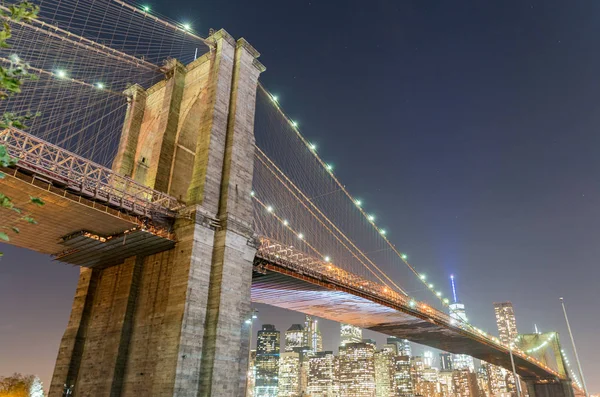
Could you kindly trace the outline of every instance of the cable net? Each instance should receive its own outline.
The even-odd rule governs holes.
[[[6,66],[17,57],[30,65],[29,72],[36,75],[38,79],[24,82],[21,93],[0,103],[0,112],[13,112],[17,114],[38,113],[28,124],[27,132],[103,165],[110,165],[115,155],[127,107],[127,96],[122,93],[129,86],[135,83],[147,88],[164,78],[160,68],[166,59],[175,58],[186,64],[209,49],[202,38],[163,18],[156,17],[134,5],[114,0],[43,0],[35,3],[41,8],[38,17],[31,23],[9,22],[13,35],[9,42],[10,48],[0,49],[0,62]]]

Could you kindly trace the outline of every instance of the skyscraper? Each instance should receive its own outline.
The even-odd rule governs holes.
[[[425,351],[423,357],[423,363],[424,361],[425,368],[429,368],[434,367],[434,359],[433,352],[431,351]]]
[[[453,382],[454,392],[456,397],[477,397],[481,396],[477,380],[477,375],[467,369],[463,369],[459,370],[453,370]]]
[[[450,276],[453,295],[453,302],[449,306],[449,314],[451,318],[458,322],[468,322],[468,319],[466,315],[465,305],[458,300],[457,295],[454,275]],[[475,369],[473,357],[467,355],[461,354],[455,354],[453,357],[453,365],[454,369],[467,369],[473,373]]]
[[[285,334],[285,351],[287,352],[298,351],[298,348],[304,348],[308,349],[308,346],[304,344],[307,339],[305,335],[305,330],[302,324],[292,324]]]
[[[453,369],[452,354],[450,353],[441,353],[439,354],[440,360],[440,366],[442,371],[452,371]]]
[[[397,346],[397,354],[400,355],[409,356],[409,358],[412,354],[411,349],[411,345],[409,341],[405,339],[401,339],[396,337],[388,337],[387,339],[387,343],[388,345],[393,344]]]
[[[298,397],[300,394],[300,381],[301,359],[301,353],[296,351],[289,351],[280,354],[278,384],[278,397]]]
[[[395,395],[395,377],[396,367],[395,363],[398,350],[397,345],[393,344],[385,344],[382,350],[376,352],[374,356],[375,373],[376,393],[376,397],[387,397]]]
[[[395,366],[395,378],[396,396],[403,397],[409,397],[413,396],[413,387],[411,375],[411,361],[409,356],[403,356],[401,355],[396,358]]]
[[[340,395],[347,397],[375,397],[376,388],[375,381],[374,355],[375,353],[375,342],[368,340],[358,343],[348,343],[339,348],[339,377]]]
[[[314,319],[312,316],[306,315],[305,319],[304,330],[305,331],[304,338],[304,346],[308,346],[308,350],[312,352],[317,352],[322,351],[322,336],[320,331],[318,327],[318,320]]]
[[[362,332],[361,328],[349,324],[345,324],[341,323],[340,326],[340,342],[341,340],[340,346],[344,346],[349,343],[360,343],[362,340]]]
[[[255,367],[256,367],[255,388],[254,397],[277,397],[278,393],[278,385],[280,346],[280,332],[276,330],[274,325],[264,324],[262,328],[257,334],[257,343]]]
[[[517,330],[516,323],[513,306],[511,302],[502,302],[498,303],[494,303],[494,307],[497,325],[499,333],[499,338],[502,343],[507,344],[514,341],[518,334]]]
[[[307,394],[312,397],[335,397],[339,396],[336,372],[336,359],[332,351],[323,351],[312,354],[307,360],[308,364],[307,385]]]
[[[253,397],[254,395],[255,384],[256,368],[255,364],[256,358],[256,350],[250,350],[249,361],[247,377],[247,384],[246,397]]]

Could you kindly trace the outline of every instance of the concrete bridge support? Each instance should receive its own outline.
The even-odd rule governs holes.
[[[574,397],[575,395],[571,380],[554,381],[532,380],[525,380],[529,397]]]
[[[165,80],[146,90],[138,86],[130,87],[131,98],[116,159],[113,165],[115,170],[149,186],[180,198],[188,206],[179,215],[174,226],[177,243],[173,249],[148,256],[134,255],[119,265],[108,267],[82,268],[69,322],[61,343],[50,389],[49,397],[62,397],[66,386],[76,397],[159,396],[195,397],[202,396],[244,396],[249,340],[250,293],[255,246],[251,197],[254,148],[254,113],[258,76],[265,69],[257,60],[259,54],[243,39],[235,41],[226,31],[219,31],[209,38],[216,45],[210,52],[186,66],[172,60],[165,68]]]

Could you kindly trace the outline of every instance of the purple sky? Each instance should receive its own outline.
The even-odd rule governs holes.
[[[189,0],[154,1],[153,8],[177,20],[188,18],[197,31],[223,27],[236,37],[243,36],[262,53],[261,61],[269,68],[261,79],[278,96],[287,112],[301,122],[303,134],[319,144],[321,155],[335,163],[337,176],[379,214],[385,216],[392,241],[405,247],[414,261],[438,285],[445,285],[451,272],[459,277],[459,292],[473,322],[488,330],[495,330],[492,301],[513,301],[520,332],[531,332],[535,323],[542,331],[558,330],[565,350],[571,351],[558,298],[565,296],[590,391],[600,392],[599,302],[600,212],[600,51],[600,2],[533,1],[509,0],[500,2],[360,1],[331,2],[259,0],[197,3]],[[0,375],[16,371],[39,374],[47,384],[70,308],[78,270],[35,254],[7,248],[0,264]],[[282,330],[303,316],[260,307],[260,321],[275,323]],[[337,342],[337,325],[324,324],[326,348]]]

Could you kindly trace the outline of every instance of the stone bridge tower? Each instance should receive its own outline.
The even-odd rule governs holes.
[[[120,264],[103,268],[82,268],[68,325],[61,342],[49,396],[62,397],[66,385],[76,397],[159,396],[195,397],[213,396],[232,397],[245,395],[249,339],[250,293],[255,245],[251,196],[254,149],[254,115],[258,76],[266,68],[257,60],[259,53],[243,39],[235,40],[222,29],[208,39],[215,44],[211,51],[187,66],[171,60],[165,68],[166,79],[146,90],[139,86],[129,88],[130,101],[117,155],[113,164],[114,170],[148,186],[176,197],[188,204],[175,222],[174,230],[177,241],[173,249],[148,256],[132,256]]]

